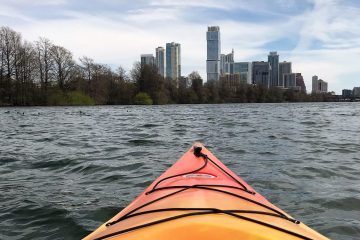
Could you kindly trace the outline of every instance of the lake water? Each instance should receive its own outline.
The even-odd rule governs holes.
[[[360,235],[360,103],[291,103],[285,104],[247,104],[201,105],[65,107],[0,108],[0,239],[78,239],[86,235],[126,206],[157,177],[170,166],[196,141],[200,141],[231,169],[272,202],[296,218],[328,237],[341,240],[359,239]]]

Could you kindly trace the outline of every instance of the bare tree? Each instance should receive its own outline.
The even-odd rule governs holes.
[[[43,97],[46,105],[47,99],[47,92],[52,75],[53,60],[51,57],[50,49],[51,49],[53,45],[50,40],[49,40],[45,38],[40,38],[39,40],[35,42],[37,58],[37,65],[38,75],[40,80],[41,88],[43,92]]]
[[[19,59],[17,69],[19,75],[18,78],[18,82],[20,85],[18,96],[18,101],[20,105],[27,105],[32,104],[33,100],[32,97],[35,93],[34,94],[34,89],[35,85],[34,85],[36,65],[36,53],[34,48],[31,43],[25,41],[22,45],[19,51]]]
[[[79,59],[82,65],[81,66],[82,69],[84,74],[84,77],[87,81],[87,90],[91,97],[91,81],[93,76],[94,70],[94,64],[95,66],[94,60],[88,57],[84,56],[83,57]]]
[[[19,57],[19,50],[21,46],[21,34],[16,32],[11,29],[7,27],[2,27],[0,30],[0,40],[1,62],[1,78],[0,83],[8,102],[13,102],[14,90],[12,87],[12,82],[15,76],[15,81],[19,80],[18,79],[18,72],[16,68]]]
[[[1,45],[0,43],[1,50],[3,57],[3,61],[2,65],[4,66],[4,75],[9,79],[11,78],[14,72],[14,61],[15,45],[14,40],[18,38],[16,36],[18,33],[7,27],[2,27],[0,30],[1,31],[0,36],[1,34]]]
[[[64,84],[69,80],[70,74],[75,65],[75,63],[73,59],[72,53],[63,47],[55,45],[51,47],[50,52],[54,65],[54,74],[60,88],[60,89],[64,89]]]
[[[116,70],[116,74],[118,78],[120,81],[129,82],[130,80],[127,74],[125,69],[121,66],[119,66]]]

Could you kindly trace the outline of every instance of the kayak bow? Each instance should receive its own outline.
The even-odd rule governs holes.
[[[157,179],[129,205],[119,213],[85,238],[86,240],[95,239],[126,239],[131,240],[170,239],[174,240],[187,239],[230,239],[253,240],[257,239],[272,240],[292,239],[321,240],[328,239],[292,217],[268,201],[243,180],[237,176],[230,170],[207,149],[201,144],[197,144],[188,151],[171,167]]]

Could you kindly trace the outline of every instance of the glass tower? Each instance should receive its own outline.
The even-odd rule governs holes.
[[[270,70],[270,86],[279,86],[279,54],[278,56],[277,52],[270,52],[270,53],[268,57],[268,61],[270,65],[271,69]]]
[[[241,83],[248,84],[252,84],[252,66],[251,62],[236,62],[234,63],[233,64],[233,73],[236,74],[240,74],[240,79]]]
[[[153,55],[154,54],[142,54],[141,57],[141,66],[148,65],[153,65],[155,63],[155,59]]]
[[[314,75],[312,78],[312,93],[318,93],[318,76]]]
[[[161,76],[165,76],[165,49],[163,47],[159,47],[157,48],[156,49],[156,60],[155,58],[156,65],[158,69],[158,71]]]
[[[181,56],[180,45],[181,44],[172,42],[173,43],[167,43],[166,46],[166,77],[170,78],[174,80],[178,80],[181,76]]]
[[[267,87],[271,86],[270,85],[270,64],[267,62],[253,62],[252,65],[252,83],[257,85],[261,85]]]
[[[217,26],[210,26],[212,27],[208,27],[207,36],[207,63],[206,67],[207,71],[207,81],[217,81],[219,80],[220,72],[220,59],[221,49],[220,32],[220,28]]]
[[[284,74],[288,74],[292,73],[292,63],[290,62],[283,62],[279,63],[279,82],[278,86],[284,87],[285,83],[284,82]]]

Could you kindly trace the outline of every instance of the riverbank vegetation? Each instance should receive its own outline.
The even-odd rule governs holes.
[[[143,66],[135,62],[133,69],[127,73],[121,66],[114,70],[107,65],[95,62],[92,58],[84,56],[75,61],[72,53],[64,47],[56,45],[46,38],[41,38],[33,43],[23,40],[21,34],[7,27],[0,27],[0,106],[67,105],[84,105],[147,104],[168,104],[223,103],[284,102],[317,101],[326,101],[328,95],[309,95],[299,92],[274,88],[269,89],[262,86],[240,85],[235,89],[212,82],[204,84],[200,75],[196,72],[191,73],[188,77],[177,81],[165,78],[158,74],[156,67],[148,65]]]

